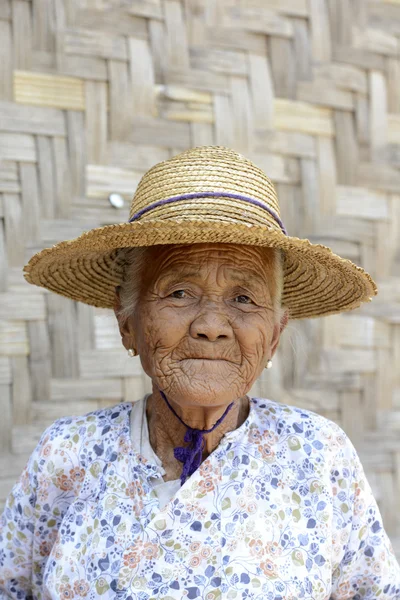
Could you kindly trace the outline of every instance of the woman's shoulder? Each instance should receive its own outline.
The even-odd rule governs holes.
[[[63,475],[66,470],[70,472],[88,467],[97,459],[109,460],[110,456],[116,452],[116,444],[129,434],[129,414],[132,403],[120,403],[113,406],[92,411],[85,414],[59,418],[46,428],[42,434],[38,443],[31,456],[28,464],[38,475],[42,473]]]
[[[293,448],[301,448],[308,453],[315,450],[326,450],[331,454],[341,450],[351,454],[355,452],[352,442],[340,425],[327,417],[310,410],[286,403],[282,403],[265,398],[253,397],[252,401],[255,409],[253,421],[257,421],[257,427],[275,432],[275,439],[279,442],[286,443]]]
[[[88,412],[82,415],[77,415],[62,417],[56,420],[50,425],[47,428],[42,435],[42,439],[45,438],[52,441],[57,439],[62,440],[73,440],[83,436],[92,437],[99,434],[103,436],[113,429],[118,430],[126,424],[127,418],[133,404],[126,402]]]
[[[263,415],[265,419],[278,418],[288,424],[300,423],[305,424],[316,429],[325,428],[330,428],[343,431],[339,425],[330,419],[312,410],[281,402],[265,398],[257,397],[253,397],[252,401],[255,407],[255,410],[258,415]],[[304,430],[304,426],[300,428],[299,433]]]

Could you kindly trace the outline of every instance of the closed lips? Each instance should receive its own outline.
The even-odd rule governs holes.
[[[215,357],[215,358],[200,356],[195,356],[197,357],[187,357],[180,360],[180,362],[186,360],[203,360],[212,361],[216,361],[235,362],[226,358],[219,357]]]

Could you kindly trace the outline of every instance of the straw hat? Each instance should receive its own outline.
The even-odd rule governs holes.
[[[64,241],[36,253],[24,268],[24,275],[27,281],[68,297],[98,307],[113,308],[114,288],[122,281],[123,265],[118,259],[118,248],[164,244],[187,244],[207,242],[228,243],[275,247],[284,250],[284,285],[282,303],[288,309],[291,318],[316,317],[350,310],[371,299],[377,292],[375,283],[363,269],[336,255],[327,247],[288,235],[281,219],[278,199],[272,182],[260,168],[234,150],[219,146],[201,146],[187,150],[150,168],[140,180],[132,201],[129,221],[92,229],[72,240]]]

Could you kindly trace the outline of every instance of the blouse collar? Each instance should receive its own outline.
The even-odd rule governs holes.
[[[150,445],[146,413],[146,406],[147,400],[150,394],[147,394],[136,402],[131,403],[128,413],[128,422],[129,424],[127,433],[128,439],[128,446],[130,449],[130,454],[134,456],[137,462],[137,465],[146,479],[161,478],[164,476],[165,472],[161,461]],[[217,451],[228,444],[240,439],[247,435],[251,424],[254,419],[254,413],[256,409],[257,399],[253,397],[249,397],[249,413],[246,419],[237,429],[227,432],[224,434],[218,447],[213,451]],[[146,443],[146,438],[150,448],[145,457],[141,451],[143,447],[143,442]],[[142,419],[146,419],[145,425],[142,423]]]

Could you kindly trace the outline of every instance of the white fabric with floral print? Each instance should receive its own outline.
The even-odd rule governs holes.
[[[151,481],[161,477],[159,464],[145,459],[132,444],[130,428],[131,403],[123,403],[79,417],[59,419],[44,432],[23,473],[10,494],[0,521],[0,598],[41,599],[97,598],[127,600],[177,599],[326,600],[368,599],[391,600],[400,599],[400,569],[356,450],[342,429],[335,423],[310,411],[260,398],[251,398],[249,416],[240,428],[225,435],[219,445],[162,509]]]

